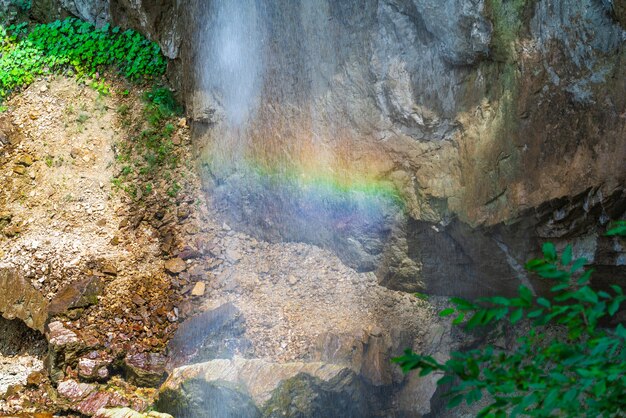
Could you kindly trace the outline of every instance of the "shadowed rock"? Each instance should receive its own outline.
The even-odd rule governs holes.
[[[71,309],[84,308],[98,303],[98,297],[103,289],[103,284],[99,276],[92,276],[70,284],[65,287],[55,295],[48,308],[48,313],[52,316],[64,313]]]
[[[218,358],[228,358],[238,351],[245,351],[249,344],[243,337],[244,329],[243,319],[239,310],[231,303],[226,303],[213,310],[204,312],[187,320],[181,325],[168,345],[168,369],[187,363],[192,360],[198,362]]]
[[[39,291],[32,286],[28,281],[21,276],[17,274],[12,270],[0,268],[0,308],[0,312],[4,318],[11,320],[16,318],[21,320],[29,327],[43,333],[45,324],[48,318],[48,302]]]
[[[159,398],[156,404],[158,410],[170,413],[177,417],[259,417],[263,416],[314,417],[369,417],[368,406],[369,400],[365,395],[365,386],[352,370],[343,366],[321,363],[273,363],[258,359],[247,360],[240,358],[229,360],[216,360],[175,369],[161,388]]]

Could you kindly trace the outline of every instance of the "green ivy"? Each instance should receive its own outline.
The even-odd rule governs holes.
[[[584,268],[589,263],[585,258],[573,259],[571,246],[567,246],[560,256],[551,242],[543,245],[543,257],[526,263],[526,269],[553,283],[549,297],[537,297],[525,286],[519,287],[518,297],[510,298],[496,296],[471,302],[458,298],[450,299],[454,307],[440,311],[440,316],[456,315],[453,324],[458,325],[464,324],[468,329],[487,326],[492,327],[499,321],[514,325],[525,319],[531,323],[531,329],[519,338],[513,350],[500,350],[493,347],[453,353],[447,362],[441,363],[429,356],[419,355],[408,349],[404,355],[393,360],[406,372],[417,369],[422,377],[436,371],[444,374],[437,384],[451,384],[448,407],[456,407],[464,401],[469,404],[479,401],[486,392],[490,395],[490,404],[479,412],[478,417],[501,417],[522,415],[540,417],[558,416],[573,417],[623,417],[626,406],[626,328],[620,324],[615,327],[601,326],[600,321],[614,316],[626,298],[623,289],[617,285],[612,285],[610,291],[592,289],[590,282],[593,270]],[[626,236],[626,222],[620,220],[607,232],[607,236]]]
[[[15,25],[7,27],[0,26],[0,101],[14,91],[29,84],[40,75],[72,69],[79,77],[94,76],[100,71],[114,69],[127,78],[134,81],[153,78],[165,74],[166,62],[160,51],[159,46],[132,30],[123,31],[117,27],[113,28],[108,25],[98,28],[92,24],[73,18],[30,27],[25,24]]]

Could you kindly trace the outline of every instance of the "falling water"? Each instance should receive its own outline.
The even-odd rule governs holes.
[[[202,67],[198,73],[201,88],[211,94],[223,110],[225,119],[231,128],[239,127],[248,119],[252,117],[258,104],[258,98],[262,82],[263,68],[264,33],[260,15],[261,11],[258,0],[217,0],[211,2],[209,14],[210,18],[200,35],[199,61]]]

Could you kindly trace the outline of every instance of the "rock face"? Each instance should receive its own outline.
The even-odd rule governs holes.
[[[436,4],[420,0],[290,2],[286,0],[232,2],[171,0],[156,2],[110,0],[111,21],[138,28],[159,42],[172,61],[170,75],[187,102],[208,188],[231,223],[269,240],[302,240],[333,249],[349,265],[361,270],[374,270],[385,285],[402,290],[470,296],[510,292],[528,280],[519,268],[543,240],[585,242],[583,253],[600,260],[602,248],[618,248],[618,244],[599,238],[608,221],[624,215],[625,108],[624,35],[624,1],[574,0],[511,2],[484,0],[447,0]],[[613,250],[612,259],[621,258],[621,250]]]
[[[168,345],[170,362],[167,367],[172,368],[190,361],[198,362],[220,358],[230,358],[237,352],[245,352],[248,343],[243,336],[245,329],[243,317],[237,308],[231,303],[226,303],[212,310],[206,311],[182,323]]]
[[[231,360],[216,360],[175,369],[163,386],[156,406],[158,410],[173,414],[178,417],[267,417],[282,416],[293,417],[326,416],[367,417],[369,413],[363,384],[354,373],[345,367],[321,363],[297,363],[275,364],[259,360],[248,360],[237,358]]]
[[[48,303],[41,293],[33,287],[23,278],[12,270],[0,268],[0,293],[2,296],[0,299],[0,312],[4,318],[12,320],[16,318],[22,320],[26,325],[35,330],[43,332],[45,323],[48,317]]]

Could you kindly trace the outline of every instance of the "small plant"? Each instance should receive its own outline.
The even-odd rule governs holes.
[[[168,188],[167,193],[171,198],[175,198],[180,190],[181,190],[181,186],[176,182],[174,181],[172,185]]]
[[[81,112],[76,119],[76,122],[81,125],[83,125],[90,117],[91,116],[87,113]]]
[[[54,157],[50,155],[46,155],[44,159],[46,166],[50,168],[53,166],[54,162]]]
[[[127,116],[129,113],[130,108],[127,104],[123,104],[119,106],[117,110],[117,113],[123,117]]]
[[[493,328],[497,322],[516,324],[523,320],[531,321],[530,331],[520,337],[513,351],[500,350],[490,346],[465,352],[454,352],[446,363],[441,363],[429,356],[419,355],[409,350],[394,360],[404,371],[419,370],[421,377],[437,371],[443,375],[438,384],[451,384],[449,407],[455,407],[464,401],[471,404],[481,399],[486,392],[490,395],[490,404],[479,412],[478,417],[500,417],[524,415],[543,417],[559,416],[574,417],[622,417],[626,406],[626,329],[621,323],[614,328],[601,326],[600,321],[615,316],[626,297],[620,286],[612,285],[610,291],[592,289],[590,282],[593,271],[583,268],[589,262],[583,258],[573,260],[571,246],[567,246],[559,257],[553,244],[543,244],[543,257],[529,261],[525,268],[552,282],[550,297],[535,297],[527,287],[521,286],[517,297],[509,298],[497,296],[471,302],[458,298],[450,299],[454,307],[440,311],[440,316],[456,315],[453,324],[464,324],[469,329],[487,326]],[[607,232],[608,236],[626,235],[626,221],[619,221]]]
[[[91,87],[98,92],[100,96],[106,96],[110,95],[110,89],[108,85],[103,81],[94,81],[91,83]]]
[[[149,123],[155,127],[159,125],[162,120],[182,115],[183,109],[177,102],[171,90],[164,87],[155,87],[150,91],[146,92],[144,95],[144,99],[147,103],[146,108],[146,116]]]

